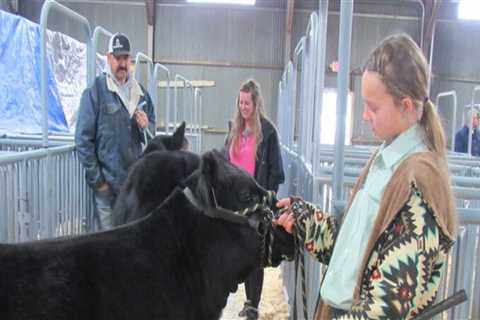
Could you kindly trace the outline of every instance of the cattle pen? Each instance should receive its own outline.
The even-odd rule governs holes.
[[[349,193],[378,142],[364,136],[364,128],[351,119],[360,117],[359,71],[348,66],[358,66],[357,51],[365,55],[366,49],[359,44],[361,38],[351,25],[359,27],[369,19],[375,20],[376,33],[383,27],[395,20],[401,30],[413,33],[423,43],[425,11],[423,1],[399,1],[410,6],[405,17],[383,11],[365,12],[368,1],[356,12],[353,7],[357,1],[313,1],[313,10],[303,8],[291,11],[289,17],[299,15],[302,22],[295,31],[298,42],[290,44],[291,58],[273,57],[274,65],[266,59],[252,63],[241,61],[233,66],[224,61],[208,62],[181,54],[189,46],[186,40],[174,53],[184,60],[152,59],[153,48],[146,46],[135,55],[135,78],[147,88],[156,106],[157,134],[170,134],[183,119],[187,121],[186,134],[193,152],[200,153],[213,147],[221,148],[226,131],[219,123],[228,121],[223,105],[232,102],[235,91],[221,82],[225,78],[218,77],[217,84],[222,92],[213,91],[194,80],[229,67],[243,70],[229,80],[236,81],[251,74],[273,83],[268,85],[272,107],[268,111],[278,128],[286,179],[279,191],[279,196],[298,195],[330,212],[340,214],[345,208]],[[52,107],[50,91],[51,77],[55,77],[52,30],[47,29],[49,18],[54,18],[55,26],[72,23],[81,29],[83,38],[80,65],[82,78],[65,91],[65,95],[79,95],[101,71],[102,58],[100,36],[108,37],[124,27],[111,23],[117,29],[103,27],[91,6],[105,6],[100,1],[58,1],[41,1],[37,44],[41,71],[38,75],[38,114],[34,115],[36,127],[28,132],[19,132],[10,127],[0,129],[0,242],[13,243],[94,232],[96,228],[92,190],[87,185],[74,143],[72,126],[64,130],[54,130],[49,118]],[[460,225],[456,243],[449,257],[437,300],[443,300],[463,288],[467,293],[469,301],[442,313],[441,319],[480,319],[480,158],[453,151],[457,122],[457,91],[465,97],[466,108],[477,104],[478,79],[442,78],[440,73],[432,79],[431,96],[445,119],[449,141],[448,161]],[[295,263],[282,262],[282,281],[291,317],[293,310],[297,310],[296,319],[302,319],[304,308],[312,318],[315,311],[324,267],[309,256],[305,254],[307,300],[305,304],[298,298],[302,295],[301,280],[295,278]],[[169,40],[168,35],[160,35],[163,26],[173,34],[181,31],[191,35],[195,31],[182,24],[176,24],[173,17],[180,15],[185,19],[209,9],[225,13],[222,8],[189,7],[183,3],[152,1],[157,10],[166,10],[171,16],[161,12],[161,17],[168,22],[157,22],[159,42]],[[446,18],[433,22],[433,30],[430,34],[431,62],[436,61],[438,70],[442,60],[432,48],[448,43],[439,32],[435,37],[435,30],[447,32],[454,22]],[[285,0],[285,8],[262,7],[257,15],[273,25],[271,32],[280,24],[288,30],[288,19],[284,22],[284,16],[293,0]],[[136,10],[148,6],[149,1],[128,1],[124,4],[108,0],[107,5],[130,6]],[[237,8],[227,12],[227,17],[241,19],[248,9]],[[329,31],[333,23],[338,24],[338,43],[331,41]],[[60,32],[61,43],[74,43],[70,37]],[[338,60],[339,69],[333,72],[329,60]],[[336,140],[328,140],[329,130],[335,132]],[[94,29],[90,22],[93,15],[99,23]],[[184,5],[190,11],[183,15],[178,12]],[[262,36],[262,26],[252,26]],[[0,19],[7,20],[6,13],[0,12]],[[327,44],[339,46],[331,52]],[[279,49],[272,45],[272,55]],[[70,7],[86,13],[81,15]],[[464,28],[477,30],[478,26]]]

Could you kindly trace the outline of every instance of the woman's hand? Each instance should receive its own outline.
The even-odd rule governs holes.
[[[279,200],[276,205],[279,208],[285,208],[284,212],[276,219],[272,221],[274,224],[282,226],[287,232],[291,234],[293,232],[293,228],[295,223],[295,219],[292,212],[290,211],[291,199],[289,198],[286,198]]]

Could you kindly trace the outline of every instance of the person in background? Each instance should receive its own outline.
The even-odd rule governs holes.
[[[471,156],[480,156],[480,134],[478,131],[478,122],[479,122],[477,109],[473,108],[466,108],[464,112],[464,126],[456,133],[455,138],[455,144],[454,151],[464,153],[468,153],[469,134],[470,128],[474,128],[471,132],[472,138],[472,143]]]
[[[264,112],[263,98],[259,84],[254,80],[249,80],[241,85],[230,130],[226,140],[226,151],[229,161],[236,166],[244,170],[254,177],[259,184],[266,189],[277,192],[280,184],[284,182],[284,173],[280,147],[276,128],[266,116]],[[258,306],[260,301],[263,283],[263,268],[259,267],[245,281],[246,300],[244,307],[238,316],[254,319],[258,319]]]
[[[435,107],[428,97],[428,66],[422,51],[407,34],[388,36],[370,55],[363,69],[362,84],[362,95],[364,102],[363,119],[368,122],[375,136],[384,142],[374,153],[357,181],[342,221],[298,197],[284,198],[276,206],[287,209],[275,222],[290,232],[294,231],[308,252],[328,266],[320,288],[320,298],[315,319],[410,319],[434,304],[448,255],[457,233],[457,217],[446,157],[446,144],[442,126]]]
[[[97,77],[91,87],[84,90],[81,98],[75,134],[75,142],[79,158],[84,168],[87,182],[93,190],[96,208],[99,221],[99,229],[107,229],[113,226],[112,209],[121,186],[127,176],[128,169],[140,156],[142,152],[142,143],[146,144],[144,131],[149,127],[150,132],[155,132],[155,116],[153,103],[148,93],[131,75],[131,66],[130,43],[127,37],[123,34],[117,33],[110,38],[107,56],[107,68],[106,72]]]

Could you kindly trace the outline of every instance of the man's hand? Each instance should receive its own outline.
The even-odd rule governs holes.
[[[142,129],[144,129],[147,127],[148,123],[148,118],[145,112],[141,110],[137,109],[135,112],[134,116],[138,126]]]
[[[99,187],[97,188],[97,192],[98,191],[102,192],[108,190],[109,188],[109,186],[106,182],[104,183]]]

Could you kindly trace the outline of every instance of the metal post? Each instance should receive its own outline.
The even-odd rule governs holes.
[[[98,47],[98,43],[100,34],[102,34],[109,38],[114,35],[113,34],[113,33],[100,26],[96,26],[94,30],[92,40],[92,46],[90,62],[90,75],[87,86],[88,86],[92,85],[96,77],[96,55]]]
[[[424,30],[425,12],[425,7],[422,1],[420,0],[409,0],[407,1],[412,1],[420,5],[421,11],[421,28],[420,33],[421,31],[420,38],[420,42],[419,46],[423,51],[424,34]]]
[[[150,88],[150,94],[155,104],[155,106],[159,105],[158,101],[157,88],[157,83],[160,70],[163,70],[165,73],[167,78],[166,95],[166,99],[165,104],[166,102],[165,125],[165,133],[168,134],[168,129],[170,109],[170,84],[171,78],[169,69],[165,66],[159,63],[156,63],[154,69],[151,83]],[[158,122],[157,112],[155,107],[155,114]]]
[[[295,102],[296,104],[295,95],[295,82],[296,76],[294,70],[294,66],[291,60],[287,65],[286,89],[287,93],[287,103],[286,101],[287,106],[290,110],[289,111],[290,117],[287,117],[287,122],[289,119],[289,123],[287,123],[286,127],[288,131],[287,139],[288,146],[290,150],[293,150],[294,142],[294,137],[295,115]]]
[[[475,104],[476,92],[479,91],[480,91],[480,85],[476,85],[478,86],[475,86],[472,93],[471,112],[471,119],[469,120],[468,135],[468,146],[467,150],[469,155],[472,155],[472,134],[473,134],[472,130],[474,114]]]
[[[447,92],[442,92],[437,95],[436,99],[435,104],[438,110],[440,99],[445,97],[452,96],[453,100],[452,115],[452,122],[451,135],[450,133],[451,139],[451,150],[454,151],[455,149],[455,137],[456,121],[457,103],[457,99],[456,92],[454,91],[445,91]]]
[[[192,99],[191,101],[192,103],[190,112],[190,127],[188,130],[191,136],[193,135],[194,115],[195,112],[194,107],[194,88],[191,82],[190,81],[186,81],[186,86],[188,86],[190,91],[190,95]],[[184,102],[184,107],[185,113],[184,115],[185,119],[187,118],[187,114],[185,106],[186,107],[188,107],[188,105]],[[184,91],[184,96],[185,97],[185,92],[187,91]],[[183,101],[187,101],[185,98],[183,99],[185,100]],[[187,127],[188,129],[188,125],[187,123]]]
[[[186,88],[186,84],[188,81],[186,78],[179,74],[176,74],[174,78],[174,114],[173,118],[174,122],[173,124],[175,128],[177,125],[177,92],[178,94],[177,89],[178,86],[177,81],[182,81],[183,83],[184,88]]]
[[[150,83],[152,75],[153,66],[153,62],[152,59],[142,52],[138,52],[135,58],[135,68],[134,77],[138,82],[138,72],[139,68],[138,68],[140,61],[144,61],[147,62],[148,66],[148,72],[147,87],[150,87]]]
[[[298,60],[300,55],[304,56],[303,55],[304,46],[305,42],[305,36],[302,36],[297,45],[294,51],[293,66],[293,70],[292,87],[293,85],[292,94],[292,98],[294,107],[292,120],[293,120],[292,126],[293,130],[293,146],[296,146],[296,151],[300,150],[299,145],[299,141],[295,142],[295,130],[297,130],[297,135],[300,128],[296,127],[297,119],[300,115],[300,111],[302,106],[302,100],[301,89],[300,92],[300,97],[297,105],[297,95],[299,91],[297,86],[298,82],[297,80],[298,74]],[[303,69],[302,72],[303,75]]]
[[[432,35],[430,47],[430,51],[429,70],[428,89],[428,95],[430,95],[432,83],[432,70],[433,62],[434,44],[435,36],[437,20],[435,19],[433,23],[432,30]]]
[[[317,38],[317,65],[315,97],[315,105],[314,122],[320,122],[323,108],[323,100],[325,76],[325,65],[326,49],[327,33],[328,11],[328,1],[319,0],[318,25]],[[316,177],[320,164],[318,160],[321,154],[320,147],[321,127],[318,128],[314,128],[314,135],[313,139],[314,143],[314,160],[312,163],[312,171]]]
[[[353,0],[349,1],[341,1],[340,16],[339,45],[338,49],[339,55],[339,70],[337,79],[337,83],[336,124],[335,149],[335,168],[333,184],[334,200],[334,208],[336,203],[343,200],[343,183],[344,163],[345,133],[346,111],[348,99],[348,86],[350,62],[351,44],[352,19],[353,15]],[[340,213],[336,208],[336,214]]]
[[[314,119],[315,99],[316,88],[315,87],[316,74],[318,70],[317,54],[318,50],[317,44],[318,38],[318,17],[317,13],[313,12],[310,17],[309,23],[306,30],[307,39],[306,44],[306,49],[309,65],[308,69],[309,74],[307,82],[309,90],[308,91],[308,99],[306,105],[307,107],[305,133],[306,131],[305,152],[305,159],[308,164],[310,169],[312,168],[313,156],[312,147],[313,149],[313,142],[312,135]]]
[[[202,107],[202,93],[201,89],[197,88],[196,87],[194,92],[195,96],[195,108],[197,116],[196,115],[197,126],[196,131],[198,135],[198,153],[202,152],[202,147],[203,149],[202,142],[202,126],[203,122]]]

